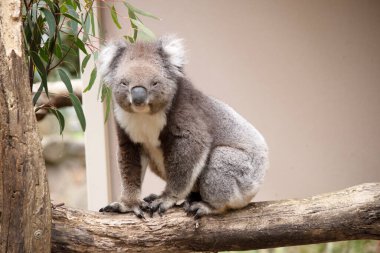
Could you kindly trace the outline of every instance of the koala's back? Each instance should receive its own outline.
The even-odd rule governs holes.
[[[192,191],[200,192],[203,200],[212,207],[203,207],[205,213],[220,213],[227,209],[241,208],[248,204],[260,187],[269,164],[267,143],[257,129],[225,103],[205,95],[194,88],[188,80],[184,79],[179,83],[176,101],[168,120],[168,127],[178,132],[180,136],[186,136],[186,133],[191,133],[190,137],[203,144],[208,153],[207,160]],[[194,151],[187,150],[190,157]]]
[[[265,140],[259,131],[233,109],[222,101],[206,95],[194,88],[188,80],[184,79],[179,86],[178,97],[179,95],[178,101],[175,106],[181,108],[173,113],[177,117],[183,117],[185,114],[184,120],[178,122],[180,126],[181,124],[183,128],[189,128],[192,126],[202,131],[197,131],[193,129],[188,129],[192,132],[208,132],[211,139],[211,146],[226,146],[244,150],[250,153],[253,152],[258,152],[267,153],[268,149]],[[191,124],[194,120],[198,121],[194,124]]]
[[[232,108],[226,104],[214,98],[208,97],[207,107],[204,108],[211,122],[214,142],[214,145],[218,146],[223,145],[254,152],[261,150],[267,152],[267,145],[263,137],[255,127],[254,127],[245,119]]]

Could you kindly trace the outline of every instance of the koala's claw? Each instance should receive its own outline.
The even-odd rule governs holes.
[[[119,213],[124,213],[125,211],[123,212],[123,209],[121,204],[117,202],[114,202],[104,207],[99,209],[99,212],[110,212]]]
[[[124,203],[120,202],[114,202],[104,207],[99,209],[99,212],[105,212],[122,213],[133,212],[136,216],[137,217],[141,219],[145,219],[144,214],[144,213],[139,205],[129,206],[131,207],[126,206]]]
[[[158,209],[158,214],[162,217],[165,212],[166,212],[167,208],[164,208],[161,204]]]
[[[209,205],[204,202],[194,202],[190,203],[186,203],[184,206],[185,211],[187,212],[187,216],[193,216],[196,221],[198,219],[205,215],[212,213],[213,211],[210,207]]]
[[[149,203],[149,211],[152,218],[154,216],[152,215],[156,212],[161,216],[171,207],[175,204],[175,201],[167,199],[159,198],[158,198]]]
[[[150,195],[144,198],[143,200],[148,203],[151,203],[155,200],[161,197],[155,194],[150,194]]]

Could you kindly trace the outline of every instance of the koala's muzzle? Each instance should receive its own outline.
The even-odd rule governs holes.
[[[147,97],[147,89],[141,86],[135,86],[137,87],[133,87],[131,90],[132,103],[136,105],[141,105],[146,101]]]

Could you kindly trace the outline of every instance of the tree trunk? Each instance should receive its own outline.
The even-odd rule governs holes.
[[[360,185],[337,192],[317,196],[305,199],[253,203],[244,209],[217,216],[204,217],[196,221],[177,208],[171,209],[162,217],[155,217],[141,220],[130,214],[105,214],[60,207],[53,210],[52,247],[52,252],[182,252],[205,251],[243,250],[318,243],[343,240],[366,239],[380,239],[380,183]]]
[[[24,53],[22,33],[21,4],[20,0],[0,0],[0,140],[0,218],[1,252],[50,252],[51,218],[51,209],[44,162],[43,160],[40,139],[37,132],[35,115],[32,104],[26,62]]]

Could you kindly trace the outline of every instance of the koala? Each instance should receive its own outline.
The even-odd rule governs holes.
[[[140,218],[144,217],[144,211],[161,214],[182,200],[186,211],[198,217],[209,214],[219,214],[231,209],[239,209],[247,205],[257,193],[262,182],[268,165],[268,149],[265,139],[251,124],[226,104],[197,90],[184,73],[185,52],[182,40],[174,36],[166,36],[151,42],[139,42],[131,44],[123,40],[111,43],[102,50],[99,60],[99,67],[104,83],[110,87],[112,91],[119,147],[118,159],[123,191],[119,202],[114,202],[100,209],[101,212],[133,212]],[[142,201],[140,197],[141,186],[147,166],[167,184],[161,195],[150,195]]]

